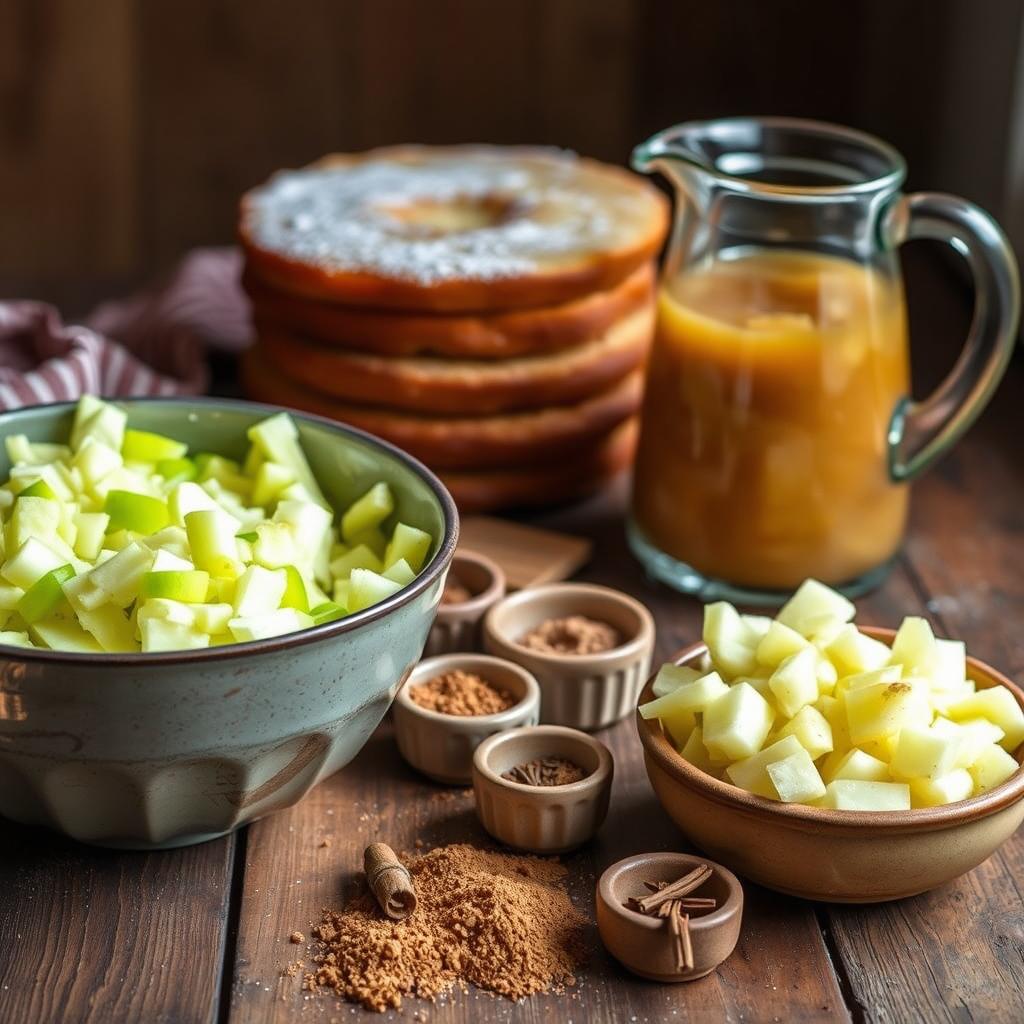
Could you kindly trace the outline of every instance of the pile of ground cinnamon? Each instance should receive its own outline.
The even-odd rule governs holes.
[[[306,989],[325,988],[377,1012],[401,1005],[403,995],[411,994],[432,999],[454,987],[465,988],[468,983],[513,999],[574,984],[576,969],[583,957],[586,919],[571,903],[561,883],[567,870],[554,860],[497,853],[462,844],[442,847],[406,861],[420,901],[414,914],[402,922],[389,921],[381,912],[373,896],[367,892],[342,911],[328,911],[313,933],[319,942],[314,971],[305,977]]]
[[[546,620],[524,635],[518,642],[525,648],[543,653],[578,655],[588,655],[610,650],[620,645],[621,641],[618,631],[609,624],[580,615],[572,615],[566,617]]]
[[[462,604],[468,602],[473,596],[472,592],[456,577],[450,575],[447,580],[442,595],[440,604],[445,605]]]
[[[421,684],[417,684],[409,688],[410,699],[419,706],[443,714],[459,716],[473,716],[494,714],[508,709],[516,703],[515,696],[475,674],[456,669],[437,676]]]
[[[587,777],[588,773],[570,760],[558,757],[544,757],[520,764],[502,774],[502,778],[522,784],[542,787],[567,785],[576,783]]]

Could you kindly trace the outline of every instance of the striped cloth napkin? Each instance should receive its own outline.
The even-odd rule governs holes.
[[[251,341],[248,306],[240,286],[241,256],[234,248],[197,249],[186,256],[164,283],[127,299],[103,303],[79,325],[66,325],[55,307],[30,300],[0,301],[0,411],[28,405],[76,399],[84,392],[104,396],[146,396],[202,393],[208,382],[205,354],[208,347],[237,352]]]

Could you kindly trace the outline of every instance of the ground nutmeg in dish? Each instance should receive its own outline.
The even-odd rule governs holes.
[[[609,624],[580,615],[571,615],[566,617],[549,619],[541,623],[528,632],[518,641],[521,646],[542,653],[570,655],[591,655],[613,649],[621,644],[621,639],[617,630]]]
[[[543,787],[569,785],[583,780],[589,773],[570,760],[558,757],[545,757],[535,759],[515,766],[501,775],[503,779],[527,785]]]
[[[313,959],[315,968],[303,982],[309,991],[326,989],[377,1012],[399,1007],[405,994],[433,999],[457,986],[464,989],[470,984],[515,1000],[543,991],[559,991],[575,983],[575,972],[584,957],[586,919],[571,903],[562,883],[567,871],[557,860],[481,850],[463,843],[435,849],[405,861],[419,898],[415,913],[401,922],[385,917],[372,894],[364,892],[341,911],[327,911],[313,934],[319,945]]]
[[[473,596],[472,592],[456,577],[449,575],[442,593],[441,600],[441,605],[453,605],[462,604],[468,602]]]
[[[410,699],[420,707],[443,714],[459,716],[475,716],[499,713],[512,707],[516,702],[516,698],[506,690],[495,685],[478,675],[457,669],[440,674],[423,683],[412,686],[409,691]]]

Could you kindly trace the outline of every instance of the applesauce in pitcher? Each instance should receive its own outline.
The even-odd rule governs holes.
[[[909,391],[909,360],[904,301],[899,279],[850,260],[807,251],[761,248],[689,267],[665,282],[660,293],[658,333],[650,359],[633,498],[633,523],[649,543],[706,577],[757,589],[788,590],[810,576],[835,585],[850,581],[888,561],[900,546],[907,514],[908,488],[891,480],[887,470],[887,435],[894,408]]]

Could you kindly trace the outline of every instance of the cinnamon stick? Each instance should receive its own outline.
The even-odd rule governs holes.
[[[706,864],[702,864],[676,881],[637,901],[638,906],[642,912],[647,913],[657,909],[667,901],[685,896],[699,887],[711,877],[712,869]]]
[[[386,915],[393,920],[400,921],[410,916],[416,908],[417,899],[411,876],[407,868],[400,862],[392,849],[385,843],[374,843],[364,850],[364,868],[368,885]]]

